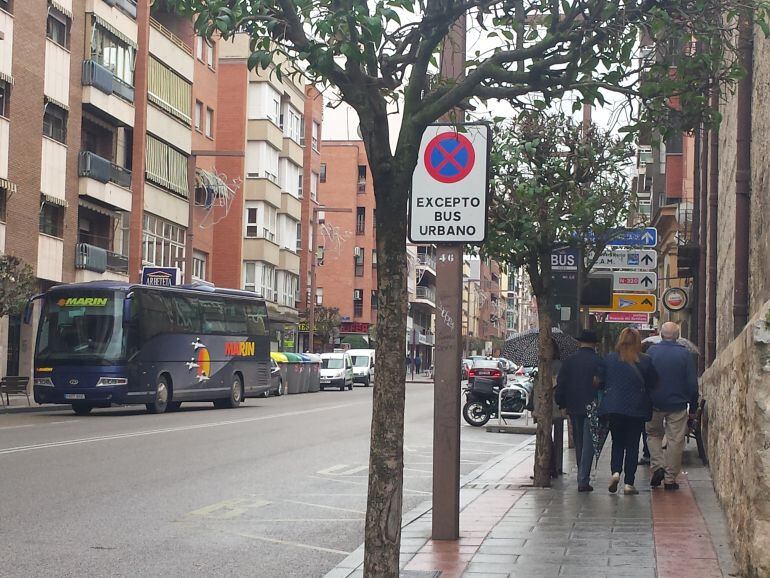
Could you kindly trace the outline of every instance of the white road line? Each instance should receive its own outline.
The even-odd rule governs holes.
[[[322,522],[358,522],[365,521],[365,518],[271,518],[267,519],[257,518],[253,518],[248,521],[255,524],[264,523],[299,523]]]
[[[361,405],[368,402],[355,402],[351,403],[272,415],[191,425],[166,428],[95,437],[66,440],[0,449],[0,455],[66,446],[92,443],[152,435],[188,431],[230,425],[235,425],[281,418],[291,417],[344,408],[356,405]]]
[[[293,500],[281,500],[284,502],[293,504],[302,505],[318,508],[353,513],[361,514],[365,514],[365,511],[351,509],[325,505],[306,502]]]
[[[347,479],[343,479],[330,477],[326,477],[311,475],[310,478],[341,483],[368,487],[368,483],[361,482],[357,482]],[[431,492],[417,490],[411,489],[404,487],[402,491],[424,495],[431,495]]]
[[[334,549],[288,541],[245,533],[236,533],[234,534],[242,537],[270,543],[279,544],[289,546],[336,554],[346,556],[350,555],[350,552]]]
[[[4,426],[0,427],[0,430],[4,430],[24,428],[33,427],[38,427],[51,425],[77,423],[84,420],[78,420],[74,419],[72,420],[56,421],[52,422],[27,424],[11,426]]]

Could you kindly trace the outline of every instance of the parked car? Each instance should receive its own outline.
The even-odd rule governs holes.
[[[353,366],[351,357],[348,352],[321,353],[320,382],[320,389],[323,390],[327,387],[338,387],[342,391],[346,388],[353,390]]]
[[[473,360],[465,358],[467,359],[462,359],[461,364],[461,379],[466,381],[469,377],[469,371],[473,364]]]
[[[270,388],[264,393],[264,397],[268,397],[271,395],[281,396],[284,392],[283,387],[283,380],[278,363],[273,359],[271,358]]]
[[[353,382],[362,384],[367,387],[374,383],[375,359],[375,349],[352,349],[347,352],[351,357],[353,365]]]
[[[468,381],[471,388],[477,379],[489,382],[500,387],[504,387],[507,382],[507,375],[500,363],[500,359],[475,359],[469,371]]]

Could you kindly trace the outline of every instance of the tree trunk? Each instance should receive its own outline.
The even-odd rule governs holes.
[[[402,510],[403,466],[403,445],[405,393],[406,320],[408,307],[406,241],[407,230],[403,210],[406,200],[406,179],[374,175],[377,201],[376,224],[377,228],[378,284],[377,351],[374,389],[365,538],[364,575],[368,577],[397,577],[399,573],[399,562]]]
[[[539,328],[538,349],[538,375],[535,394],[535,417],[537,421],[533,486],[538,487],[551,487],[553,449],[552,429],[553,425],[553,369],[552,364],[554,357],[552,336],[550,252],[538,258],[539,263],[530,263],[528,269],[537,303]]]

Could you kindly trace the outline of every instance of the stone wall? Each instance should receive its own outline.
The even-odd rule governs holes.
[[[701,377],[701,392],[708,404],[706,427],[708,450],[712,475],[717,493],[728,517],[732,537],[742,576],[749,578],[770,576],[770,300],[764,304],[739,336],[721,351],[716,361]]]

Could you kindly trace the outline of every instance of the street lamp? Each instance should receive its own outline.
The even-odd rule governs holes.
[[[308,308],[308,344],[311,351],[313,347],[315,327],[316,285],[317,238],[317,230],[318,220],[317,215],[319,212],[340,213],[351,213],[353,209],[347,208],[342,208],[319,206],[312,209],[311,227],[311,244],[310,267],[311,286],[310,289],[310,300]]]

